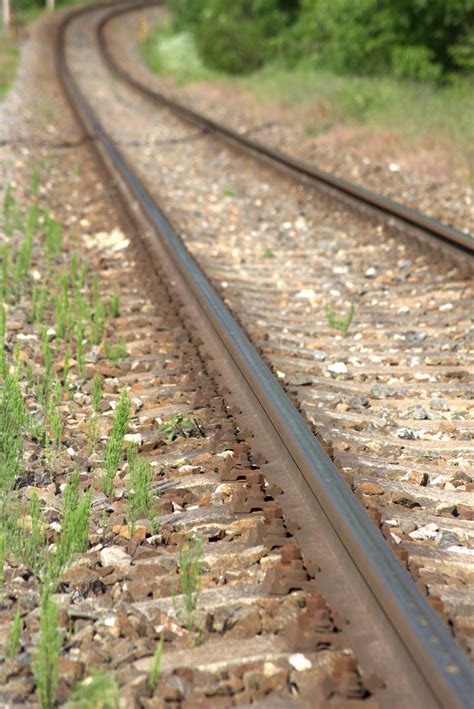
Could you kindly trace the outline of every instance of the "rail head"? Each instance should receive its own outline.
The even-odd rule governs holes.
[[[354,560],[370,591],[431,692],[436,706],[455,707],[471,707],[474,694],[474,678],[470,664],[445,627],[390,549],[332,463],[251,343],[150,194],[142,184],[102,125],[79,88],[67,64],[65,52],[65,36],[69,24],[80,15],[109,5],[105,4],[91,8],[81,8],[68,14],[61,24],[58,47],[58,69],[61,81],[77,115],[87,130],[95,135],[100,146],[155,230],[163,246],[222,346],[259,402],[268,421],[268,426],[282,443],[326,516],[341,544]]]

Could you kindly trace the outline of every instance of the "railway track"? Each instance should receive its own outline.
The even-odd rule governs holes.
[[[151,260],[157,264],[183,305],[184,318],[202,342],[201,352],[215,361],[216,379],[236,408],[233,412],[241,431],[250,429],[234,447],[234,465],[223,466],[222,481],[235,481],[234,507],[240,499],[247,514],[259,509],[260,523],[250,537],[276,549],[283,547],[281,569],[273,571],[265,589],[275,592],[280,582],[285,594],[296,589],[320,600],[306,601],[306,615],[300,623],[310,622],[310,608],[331,608],[332,617],[345,616],[343,646],[351,659],[334,696],[391,706],[406,704],[416,696],[418,706],[469,706],[473,681],[468,662],[360,504],[359,497],[404,562],[407,558],[412,572],[438,609],[441,604],[432,588],[452,592],[452,621],[460,641],[469,644],[468,595],[448,587],[444,579],[456,565],[452,549],[441,570],[429,566],[429,558],[439,563],[439,551],[428,546],[432,536],[408,536],[431,524],[429,532],[471,535],[468,503],[459,502],[461,490],[429,488],[438,463],[425,459],[434,452],[443,467],[443,454],[453,442],[433,437],[428,444],[419,428],[433,425],[433,411],[462,411],[469,401],[466,357],[459,336],[458,309],[469,288],[455,266],[451,266],[449,284],[436,274],[425,298],[423,330],[400,328],[397,321],[426,288],[426,265],[421,256],[419,273],[378,282],[379,299],[371,306],[356,304],[356,323],[365,349],[353,356],[354,362],[344,362],[347,338],[331,335],[323,317],[314,315],[323,304],[314,287],[314,274],[305,269],[305,261],[311,258],[311,238],[291,258],[292,243],[286,244],[285,278],[275,286],[273,261],[238,268],[223,257],[224,245],[187,236],[185,246],[158,205],[150,187],[132,165],[131,148],[120,149],[118,136],[98,111],[97,96],[85,98],[80,51],[92,41],[91,29],[96,25],[108,64],[130,84],[105,41],[107,23],[114,14],[136,10],[137,6],[112,11],[91,9],[71,13],[60,30],[59,71],[68,94],[89,135],[96,136],[98,149],[137,219]],[[472,249],[471,237],[397,207],[397,217],[418,230],[423,227],[463,249],[463,260]],[[460,456],[469,451],[470,425],[460,414],[454,419],[461,433],[455,445]],[[419,346],[427,339],[437,336],[442,327],[446,333],[440,353]],[[275,379],[225,304],[230,306],[274,370]],[[307,167],[266,150],[264,158],[281,161],[311,178]],[[295,640],[293,649],[313,652],[321,626],[314,637]],[[388,236],[387,260],[400,259],[407,253]],[[396,309],[380,317],[389,286],[394,288]],[[115,97],[124,111],[130,111],[130,97],[114,84]],[[446,291],[444,301],[430,313],[430,300],[441,285]],[[385,200],[365,194],[372,208],[393,209]],[[341,235],[331,247],[334,259],[348,246]],[[363,286],[378,278],[377,268],[364,268]],[[276,378],[280,378],[307,422],[284,394]],[[360,257],[344,254],[356,271],[362,268]],[[385,349],[387,328],[393,332],[389,354]],[[226,304],[207,279],[201,267],[224,295]],[[434,367],[436,386],[425,387]],[[245,140],[246,148],[255,152],[260,146]],[[308,428],[307,421],[315,426],[320,442]],[[419,401],[434,402],[427,413]],[[338,276],[348,273],[347,265],[341,263]],[[295,579],[288,581],[287,569],[295,569]],[[151,94],[134,80],[132,88]],[[235,144],[238,137],[219,127]],[[405,356],[404,348],[415,348],[413,357]],[[449,349],[449,337],[456,341],[457,349]],[[421,474],[421,485],[408,477]],[[334,659],[332,681],[339,675]],[[378,683],[367,677],[375,671]],[[340,223],[348,216],[335,214]],[[357,491],[354,496],[344,477]],[[392,381],[395,366],[399,381]],[[327,269],[330,258],[320,265]]]

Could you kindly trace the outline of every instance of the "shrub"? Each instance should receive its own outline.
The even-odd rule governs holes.
[[[301,12],[286,45],[290,57],[297,60],[308,56],[316,63],[325,65],[336,71],[371,74],[388,71],[400,77],[434,80],[455,71],[472,68],[474,64],[474,40],[471,29],[474,16],[474,3],[470,0],[361,0],[302,0]]]
[[[205,63],[211,68],[233,74],[249,73],[254,71],[270,58],[277,37],[283,30],[289,21],[290,14],[281,9],[278,0],[236,0],[230,4],[225,0],[207,0],[194,21],[193,29],[198,49]]]

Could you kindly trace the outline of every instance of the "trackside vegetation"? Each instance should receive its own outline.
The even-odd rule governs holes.
[[[323,66],[337,72],[363,75],[388,74],[398,77],[425,80],[449,80],[454,74],[474,71],[474,3],[470,0],[337,0],[235,0],[231,4],[225,0],[167,0],[168,7],[174,12],[174,29],[191,31],[205,64],[211,68],[231,73],[247,73],[258,68],[275,55],[291,64],[304,60],[316,66]]]
[[[396,132],[407,147],[425,140],[445,148],[472,177],[472,159],[474,96],[474,0],[415,0],[359,0],[236,0],[232,4],[222,0],[167,0],[170,20],[161,22],[141,40],[142,54],[153,72],[171,76],[178,86],[193,81],[230,81],[261,99],[275,101],[296,111],[303,120],[307,135],[318,136],[341,124]]]

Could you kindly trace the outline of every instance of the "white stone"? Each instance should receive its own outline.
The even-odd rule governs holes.
[[[101,550],[100,555],[100,560],[103,567],[112,566],[126,568],[131,564],[131,557],[122,547],[116,546],[111,546]]]
[[[142,436],[139,432],[134,434],[127,434],[124,436],[124,440],[129,442],[138,444],[139,446],[142,442]]]
[[[312,289],[302,289],[294,296],[297,298],[305,299],[309,299],[315,297],[316,295],[315,291]]]
[[[301,671],[311,669],[312,665],[311,661],[301,653],[295,653],[289,657],[289,662],[292,667],[297,671]]]
[[[342,362],[337,362],[334,364],[332,364],[328,366],[328,371],[335,374],[346,374],[348,371],[346,365]]]
[[[470,555],[474,555],[474,549],[470,549],[459,545],[453,545],[449,547],[448,546],[447,551],[448,551],[456,553],[460,553]]]

